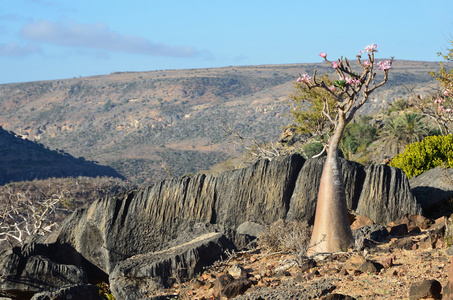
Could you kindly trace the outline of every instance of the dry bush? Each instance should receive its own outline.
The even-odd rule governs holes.
[[[133,188],[132,184],[117,178],[105,177],[98,177],[94,178],[84,177],[79,177],[75,178],[51,178],[51,179],[9,183],[0,187],[0,249],[2,249],[23,243],[28,236],[37,234],[43,235],[52,231],[74,210],[106,196],[116,194]]]
[[[304,255],[307,250],[310,240],[312,232],[312,227],[306,222],[290,221],[279,219],[279,220],[270,225],[266,226],[266,229],[259,234],[258,239],[258,244],[264,251],[289,251],[298,253],[299,256]]]

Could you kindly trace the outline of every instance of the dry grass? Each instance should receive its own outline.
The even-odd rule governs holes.
[[[275,252],[280,251],[289,251],[298,253],[299,255],[304,255],[306,252],[311,238],[312,228],[307,222],[289,221],[280,219],[272,224],[267,226],[265,230],[258,235],[258,244],[263,251]]]

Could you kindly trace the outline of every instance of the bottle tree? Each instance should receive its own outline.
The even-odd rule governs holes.
[[[298,75],[297,84],[301,89],[317,91],[321,94],[328,94],[322,98],[323,104],[322,114],[327,122],[332,124],[332,133],[325,144],[327,156],[323,170],[319,190],[312,237],[307,253],[308,256],[318,253],[328,253],[344,251],[353,246],[354,242],[349,223],[345,190],[338,152],[340,143],[345,127],[353,118],[355,113],[365,104],[371,93],[387,82],[389,71],[392,67],[393,58],[375,63],[375,54],[378,48],[377,44],[371,44],[357,55],[359,73],[354,72],[348,60],[342,57],[335,61],[328,61],[326,52],[319,55],[334,69],[338,79],[331,84],[325,80],[316,78],[316,70],[311,78],[308,74]],[[375,67],[384,72],[382,77],[375,73]],[[362,55],[366,52],[367,60],[362,60]],[[330,104],[334,99],[334,105]]]

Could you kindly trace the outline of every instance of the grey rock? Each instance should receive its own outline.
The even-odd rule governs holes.
[[[400,225],[396,225],[392,227],[391,227],[389,235],[400,237],[404,236],[408,234],[408,228],[407,224],[398,224]]]
[[[353,235],[355,240],[366,239],[371,240],[377,242],[384,242],[389,235],[389,233],[385,226],[376,224],[372,224],[374,225],[367,225],[355,230],[353,230]]]
[[[361,215],[365,215],[378,224],[387,224],[400,218],[407,214],[411,214],[416,215],[422,212],[421,206],[417,203],[411,192],[407,176],[399,169],[383,165],[371,165],[366,168],[366,175],[356,212]]]
[[[76,285],[64,286],[59,289],[55,291],[45,291],[35,294],[30,300],[69,300],[67,299],[76,300],[100,300],[104,299],[99,294],[99,289],[97,286],[88,284],[80,284]]]
[[[251,292],[234,298],[236,300],[260,300],[264,299],[269,300],[279,300],[296,299],[300,300],[317,299],[332,292],[336,287],[331,281],[327,280],[314,281],[307,285],[302,286],[296,282],[292,282],[291,279],[283,282],[280,286],[268,288],[266,287],[260,287],[255,289]]]
[[[441,295],[442,287],[440,283],[436,280],[432,279],[433,280],[424,280],[420,282],[413,283],[410,288],[409,294],[409,298],[412,300],[416,300],[425,298],[436,299],[441,299]]]
[[[435,219],[442,216],[447,216],[453,213],[450,203],[450,201],[453,197],[453,169],[445,169],[441,167],[437,167],[427,171],[417,176],[412,177],[409,181],[411,188],[411,190],[423,210],[424,215],[429,218]]]
[[[196,239],[172,248],[160,251],[137,255],[127,259],[118,264],[110,275],[110,287],[115,298],[127,300],[138,299],[144,298],[149,292],[154,292],[160,289],[169,287],[174,283],[178,281],[184,282],[203,270],[203,267],[210,265],[221,258],[227,249],[231,249],[235,246],[220,233],[213,232],[201,236]]]
[[[224,173],[217,177],[216,184],[216,191],[217,199],[215,207],[216,217],[212,222],[226,225],[235,228],[244,222],[249,221],[261,224],[271,224],[279,219],[285,218],[288,210],[295,185],[296,179],[305,160],[300,155],[292,155],[290,156],[281,156],[276,158],[271,161],[265,160],[260,160],[252,166],[247,168]]]
[[[382,264],[368,260],[365,262],[360,266],[359,266],[358,270],[363,273],[379,273],[382,268],[383,270],[384,266]]]
[[[258,237],[258,234],[264,230],[265,228],[266,227],[262,225],[254,222],[246,221],[238,226],[236,230],[238,234],[248,235],[252,237]]]
[[[222,275],[217,278],[216,279],[214,283],[214,295],[217,295],[215,296],[220,297],[222,294],[223,289],[229,284],[234,281],[234,277],[232,275],[228,274],[223,274],[225,275]]]
[[[45,256],[43,250],[48,250],[52,248],[47,245],[41,245],[41,247],[34,247],[32,244],[24,247],[15,247],[11,250],[4,252],[0,259],[0,268],[3,278],[0,284],[0,296],[15,298],[30,298],[38,291],[55,289],[67,285],[73,285],[87,282],[87,278],[84,271],[77,266],[59,263]]]
[[[237,278],[238,277],[247,277],[247,274],[243,267],[237,264],[233,264],[228,270],[228,273],[232,276]]]
[[[242,279],[237,279],[228,284],[222,289],[221,294],[229,299],[236,297],[236,296],[244,294],[252,285],[252,282],[249,280],[241,278]]]

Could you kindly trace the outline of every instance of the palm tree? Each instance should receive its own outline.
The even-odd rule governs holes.
[[[380,134],[384,141],[384,145],[389,152],[398,154],[403,151],[406,145],[423,140],[427,136],[431,135],[435,132],[423,121],[423,116],[415,113],[405,113],[393,119],[388,120],[385,125],[383,130]]]

